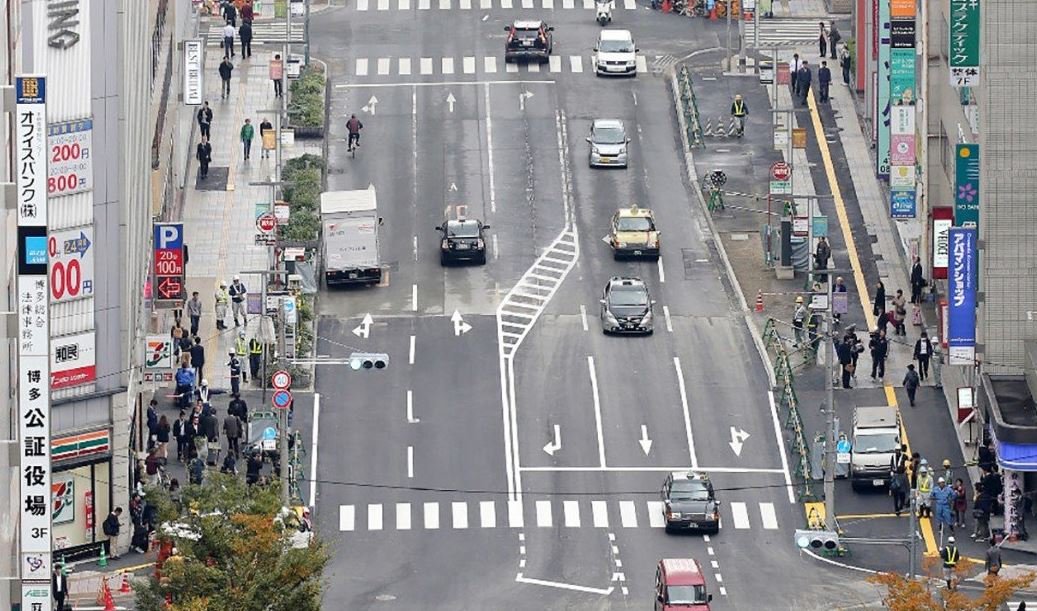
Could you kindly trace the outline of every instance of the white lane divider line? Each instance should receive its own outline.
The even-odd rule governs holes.
[[[466,502],[452,502],[452,520],[454,529],[468,529],[468,507]]]
[[[711,560],[711,565],[713,569],[719,569],[719,565],[718,561],[714,560]]]
[[[678,381],[678,385],[684,416],[687,441],[692,468],[697,470],[698,464],[694,442],[692,434],[691,423],[685,380],[679,357],[674,357],[673,360]]]
[[[750,529],[750,524],[747,506],[745,502],[734,502],[730,503],[733,521],[735,529]]]
[[[535,502],[537,527],[548,528],[552,527],[552,517],[551,502],[548,500],[539,500]]]
[[[509,527],[522,529],[524,526],[522,502],[517,500],[509,500],[507,505],[508,507],[508,519]]]
[[[396,503],[395,509],[396,513],[396,530],[411,530],[411,507],[410,503]]]
[[[311,512],[315,509],[317,486],[317,454],[319,434],[320,401],[321,395],[318,393],[314,393],[313,423],[312,427],[310,477],[309,488],[309,497],[310,501],[309,505]]]
[[[719,586],[718,590],[721,595],[726,597],[727,596],[727,592],[726,587],[722,586]]]
[[[778,444],[787,493],[790,504],[795,504],[796,500],[788,464],[788,457],[785,448],[783,431],[779,419],[773,391],[768,391],[768,397],[771,414],[772,422]]]
[[[591,383],[592,396],[594,408],[600,467],[605,468],[606,464],[601,406],[600,401],[598,385],[594,360],[594,356],[588,356],[587,359],[589,372]]]
[[[368,530],[371,531],[381,530],[383,525],[382,504],[368,504]]]
[[[412,294],[411,305],[414,312],[418,311],[418,285],[413,283],[412,288]]]
[[[581,324],[582,324],[583,331],[588,331],[589,329],[586,309],[585,305],[581,304],[580,307]]]
[[[635,507],[635,503],[632,501],[622,501],[619,503],[621,522],[622,527],[627,528],[637,528],[637,520]]]
[[[438,529],[440,525],[439,504],[438,502],[425,502],[423,505],[424,527],[426,529],[433,530]]]
[[[563,501],[564,526],[570,528],[579,528],[580,524],[579,505],[578,501],[572,500]]]
[[[415,350],[416,336],[412,335],[411,334],[409,342],[409,364],[412,365],[415,363]]]
[[[340,505],[339,527],[340,531],[346,532],[355,530],[355,505]]]
[[[663,257],[659,256],[657,260],[657,264],[659,276],[660,283],[665,283],[665,274],[663,262]]]
[[[616,535],[611,532],[607,534],[611,545],[611,560],[613,564],[613,571],[611,580],[614,584],[619,582],[622,595],[627,596],[629,592],[626,582],[626,576],[622,569],[623,564],[620,558],[620,550],[616,540]]]
[[[420,75],[431,75],[433,72],[433,58],[429,57],[421,57],[419,63]]]
[[[650,501],[647,503],[648,507],[650,526],[654,528],[661,528],[665,527],[665,518],[663,514],[664,507],[662,501]]]
[[[496,527],[496,520],[495,505],[494,501],[480,501],[480,524],[481,528],[492,528]]]
[[[596,500],[591,502],[593,521],[593,526],[596,528],[608,528],[608,516],[607,503],[604,501]]]
[[[671,315],[668,306],[664,305],[663,308],[664,317],[666,330],[671,333],[673,333],[673,329]]]
[[[760,511],[764,529],[771,530],[778,530],[778,525],[774,504],[770,502],[760,502]]]
[[[414,451],[413,446],[407,446],[407,478],[414,478]]]
[[[494,260],[499,258],[499,247],[498,234],[494,233],[491,238],[492,246],[493,256]]]

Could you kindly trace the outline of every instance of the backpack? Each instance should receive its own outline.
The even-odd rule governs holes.
[[[108,536],[113,536],[117,535],[118,523],[118,519],[114,516],[110,515],[105,520],[102,525],[102,529],[104,534]]]

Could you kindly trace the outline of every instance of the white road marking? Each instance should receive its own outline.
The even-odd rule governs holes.
[[[707,552],[709,556],[711,556],[716,555],[712,546],[708,546],[707,548]]]
[[[485,56],[484,59],[484,72],[489,73],[496,73],[497,69],[496,60],[498,58],[491,56]]]
[[[512,7],[512,0],[501,0],[501,5],[503,9],[511,9]]]
[[[581,324],[584,331],[588,331],[589,329],[586,309],[585,305],[581,304],[580,307]]]
[[[418,235],[414,235],[412,242],[412,249],[413,253],[414,261],[418,261]]]
[[[411,57],[404,58],[400,57],[399,60],[399,74],[407,76],[411,74]]]
[[[620,501],[619,503],[621,523],[624,528],[637,528],[637,520],[635,507],[635,503],[632,501]]]
[[[650,526],[656,528],[661,528],[665,527],[665,518],[663,514],[664,507],[662,501],[647,501],[649,516]]]
[[[312,428],[310,476],[309,495],[310,500],[309,505],[311,512],[315,509],[317,481],[317,455],[319,432],[320,399],[321,395],[318,393],[314,393],[313,422]]]
[[[538,63],[530,63],[528,64],[527,65],[527,71],[530,72],[540,72],[540,64]]]
[[[496,213],[495,184],[493,157],[492,123],[490,97],[490,88],[487,84],[484,89],[485,120],[487,149],[487,160],[488,182],[491,213]]]
[[[549,10],[553,9],[554,5],[553,0],[543,0],[543,8]]]
[[[583,8],[588,10],[596,8],[595,7],[595,0],[582,0],[583,4]]]
[[[408,478],[414,478],[414,455],[413,446],[407,446],[407,474]]]
[[[447,74],[454,74],[454,61],[452,57],[443,57],[441,62],[442,68],[442,73],[446,75]]]
[[[705,543],[709,543],[710,541],[710,535],[706,534],[703,535],[703,540]],[[712,555],[712,551],[709,551],[710,555]]]
[[[476,69],[476,58],[473,56],[465,56],[462,61],[463,69],[464,74],[474,74]]]
[[[643,55],[637,55],[635,60],[636,64],[636,72],[640,73],[648,72],[646,59]],[[631,2],[634,0],[630,0]]]
[[[722,583],[723,581],[722,575],[720,573],[716,573],[714,576],[716,581],[719,583]]]
[[[624,8],[628,10],[635,10],[636,8],[636,0],[624,0]]]
[[[524,528],[523,509],[522,502],[517,500],[508,500],[508,519],[509,527],[514,528]]]
[[[438,529],[440,524],[439,515],[439,504],[436,502],[425,502],[423,506],[424,524],[425,529],[433,530]]]
[[[419,10],[426,10],[430,9],[430,0],[419,0],[418,6]]]
[[[774,504],[770,502],[761,502],[760,505],[761,516],[764,529],[773,530],[779,529]]]
[[[413,400],[413,391],[408,389],[406,397],[406,415],[408,423],[417,423],[421,420],[414,417]]]
[[[783,472],[785,480],[788,497],[790,504],[795,504],[796,502],[794,490],[792,484],[782,430],[779,420],[773,391],[768,391],[768,396],[774,430],[779,449]]]
[[[428,57],[422,57],[419,62],[420,74],[423,75],[429,75],[433,73],[433,62],[432,58]]]
[[[470,10],[471,8],[471,0],[460,0],[460,8],[463,10]]]
[[[366,76],[368,73],[368,58],[356,58],[355,73],[358,76]]]
[[[595,414],[596,432],[598,444],[598,450],[600,466],[605,467],[606,463],[601,408],[595,366],[593,356],[588,356],[587,359],[590,377],[593,402]]]
[[[672,334],[673,330],[671,315],[668,306],[664,305],[663,308],[664,317],[666,330]]]
[[[418,310],[418,285],[413,283],[412,288],[412,295],[411,304],[413,312]]]
[[[745,502],[731,502],[730,504],[734,527],[736,529],[750,529],[750,524],[747,506]]]
[[[389,10],[389,0],[378,0],[377,5],[377,10],[381,11],[385,11]]]
[[[355,527],[355,509],[354,505],[340,505],[339,530],[344,532],[353,531]]]
[[[396,503],[395,509],[396,517],[396,530],[411,530],[411,507],[410,503]]]
[[[451,6],[451,1],[449,0],[439,0],[439,6],[440,10],[449,10]]]
[[[567,500],[563,502],[564,523],[565,527],[576,528],[580,527],[580,523],[579,506],[578,501],[572,500]]]
[[[570,68],[573,73],[581,73],[583,70],[582,61],[582,57],[577,55],[578,56],[570,56]]]
[[[660,283],[665,283],[665,274],[662,255],[657,260],[657,264],[659,276]]]
[[[483,528],[493,528],[496,526],[495,501],[480,501],[480,526]]]
[[[485,10],[487,9],[491,9],[492,7],[492,0],[480,0],[480,8]]]
[[[564,9],[570,9],[574,8],[574,0],[563,0],[562,5]]]
[[[673,360],[677,377],[684,417],[687,441],[689,449],[690,460],[693,468],[697,469],[698,465],[692,433],[690,414],[688,403],[685,380],[679,357],[674,357]]]
[[[415,348],[416,336],[412,335],[411,334],[409,344],[409,364],[412,365],[415,363]]]
[[[725,587],[723,586],[719,586],[718,589],[719,593],[723,596],[727,597],[727,591]]]
[[[550,528],[552,525],[552,515],[551,502],[547,500],[539,500],[535,502],[537,526],[543,528]]]
[[[517,583],[522,583],[572,591],[608,596],[613,592],[615,588],[611,587],[604,589],[590,587],[538,579],[524,577],[520,572],[515,579]]]
[[[510,86],[518,84],[553,86],[557,84],[555,80],[526,78],[509,80],[493,79],[478,79],[462,81],[455,80],[435,81],[405,81],[382,83],[365,83],[353,82],[335,85],[335,89],[379,89],[431,87],[458,86],[499,85],[505,84]]]
[[[604,501],[596,500],[591,502],[593,519],[593,524],[595,528],[608,528],[608,518],[607,503]]]
[[[660,472],[685,471],[689,470],[689,464],[675,466],[615,467],[521,467],[520,471],[541,472],[626,472],[632,473],[643,472],[655,473]],[[727,467],[708,467],[694,466],[695,470],[711,473],[753,473],[782,474],[783,470],[775,468],[749,468]]]
[[[386,57],[382,57],[377,59],[377,75],[388,75],[390,71],[391,62],[391,58]]]
[[[521,0],[523,10],[524,9],[532,9],[533,7],[533,0]]]
[[[372,531],[381,530],[383,525],[382,504],[368,504],[368,530]]]
[[[494,260],[499,258],[499,252],[498,235],[494,233],[491,238],[493,255]]]
[[[357,3],[357,10],[360,11],[367,11],[368,9],[368,0],[358,0]]]
[[[509,73],[517,73],[519,72],[519,68],[517,64],[513,63],[506,63],[506,72]]]
[[[452,502],[452,520],[454,529],[464,529],[468,528],[468,518],[467,503],[463,502]]]
[[[398,0],[398,10],[403,11],[410,11],[410,0]]]
[[[562,68],[562,56],[553,55],[549,57],[549,68],[550,72],[554,73],[561,72]]]
[[[711,560],[711,567],[714,569],[719,569],[719,565],[718,561],[715,560]]]

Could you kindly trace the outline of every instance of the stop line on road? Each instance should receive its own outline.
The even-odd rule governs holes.
[[[345,7],[347,10],[366,11],[400,11],[423,10],[485,10],[504,9],[539,10],[572,9],[595,10],[595,0],[350,0]],[[637,0],[618,0],[615,4],[615,9],[638,10]]]
[[[339,506],[339,530],[343,532],[422,529],[427,530],[450,529],[454,530],[527,527],[550,528],[557,526],[568,528],[636,528],[640,527],[663,528],[665,524],[662,501],[606,500],[535,500],[531,504],[518,501],[498,502],[493,500],[383,504],[377,503],[363,505],[345,504]],[[737,530],[759,529],[776,531],[779,527],[774,502],[749,503],[736,501],[721,505],[722,523]],[[392,518],[385,517],[388,509],[392,510]]]
[[[428,75],[451,75],[460,74],[471,75],[533,73],[573,73],[594,72],[594,56],[571,55],[567,56],[553,55],[547,64],[531,63],[524,64],[506,63],[498,56],[427,57],[414,58],[408,57],[360,57],[353,60],[347,75],[355,77]],[[662,69],[677,62],[674,57],[659,55],[652,60],[653,69]],[[636,58],[636,72],[641,73],[649,72],[648,57],[639,54]]]

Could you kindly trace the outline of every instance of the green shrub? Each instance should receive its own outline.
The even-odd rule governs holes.
[[[289,178],[282,177],[282,181],[286,183],[283,188],[284,199],[292,205],[293,210],[297,207],[304,207],[315,208],[319,200],[321,189],[321,174],[319,170],[312,168],[295,173]]]
[[[296,127],[324,127],[324,103],[325,76],[319,68],[311,65],[305,68],[297,79],[290,86],[290,101],[288,107],[289,124]]]
[[[283,233],[284,238],[290,240],[316,240],[320,228],[320,224],[318,216],[314,210],[305,208],[297,208],[293,206],[288,224],[284,226]]]
[[[282,173],[282,180],[291,180],[291,176],[300,171],[305,169],[314,168],[323,171],[326,165],[324,158],[310,153],[306,153],[298,157],[291,158],[283,164]]]

